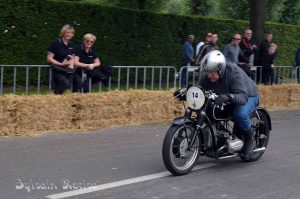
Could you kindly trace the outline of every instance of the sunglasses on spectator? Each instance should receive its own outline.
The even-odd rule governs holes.
[[[94,41],[92,40],[85,40],[85,43],[94,43]]]

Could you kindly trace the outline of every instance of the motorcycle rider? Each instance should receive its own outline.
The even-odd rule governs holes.
[[[251,130],[251,123],[250,116],[253,110],[258,106],[259,102],[259,97],[257,87],[255,82],[239,67],[233,63],[226,63],[226,60],[223,54],[219,50],[215,50],[208,53],[203,59],[200,66],[201,70],[201,79],[200,84],[204,89],[209,90],[213,90],[218,96],[215,101],[217,104],[224,103],[230,103],[234,105],[233,116],[234,120],[237,125],[239,130],[244,136],[244,143],[243,154],[245,159],[249,159],[253,152],[253,148],[254,140]]]

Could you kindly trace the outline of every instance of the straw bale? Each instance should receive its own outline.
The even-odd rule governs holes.
[[[284,85],[263,86],[259,86],[260,100],[260,104],[270,111],[274,110],[285,109],[296,108],[300,108],[300,85],[294,84],[288,84]]]
[[[54,131],[83,131],[91,129],[103,128],[122,125],[129,125],[167,121],[177,116],[181,115],[184,110],[180,102],[171,100],[173,91],[156,91],[134,90],[128,91],[114,91],[102,93],[77,94],[55,95],[46,95],[24,96],[7,95],[0,97],[0,136],[11,135],[37,135],[45,132]],[[294,85],[259,86],[259,90],[261,99],[260,104],[270,110],[274,110],[290,108],[300,108],[300,85]]]

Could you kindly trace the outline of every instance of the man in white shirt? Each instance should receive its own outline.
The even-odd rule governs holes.
[[[208,32],[210,33],[205,34],[203,40],[197,44],[196,49],[196,57],[198,55],[199,51],[199,50],[201,47],[202,46],[205,44],[209,43],[211,41],[211,37],[212,33]]]

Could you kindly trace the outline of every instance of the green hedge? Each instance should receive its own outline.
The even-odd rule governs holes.
[[[97,37],[96,48],[102,61],[114,65],[172,65],[180,68],[181,63],[182,46],[188,34],[192,34],[196,35],[197,40],[201,40],[202,36],[205,32],[211,31],[218,32],[220,39],[218,44],[221,48],[228,42],[234,32],[242,32],[244,28],[248,26],[248,22],[243,21],[220,19],[210,17],[188,16],[183,16],[164,14],[151,13],[151,12],[100,6],[75,2],[63,2],[44,0],[2,0],[0,3],[0,32],[1,36],[0,61],[1,64],[46,64],[46,55],[48,46],[51,41],[58,36],[59,31],[63,24],[69,23],[75,25],[76,33],[74,40],[77,44],[80,42],[83,35],[88,32],[94,33]],[[298,41],[300,37],[300,27],[296,26],[280,24],[267,24],[267,28],[274,33],[274,42],[279,45],[279,55],[277,61],[277,65],[293,65],[295,52],[299,45]]]

